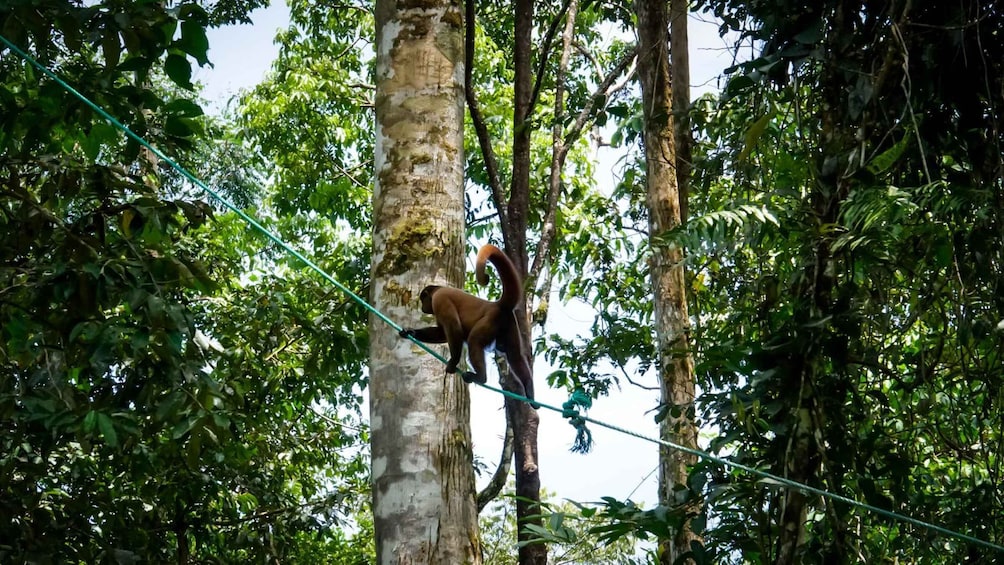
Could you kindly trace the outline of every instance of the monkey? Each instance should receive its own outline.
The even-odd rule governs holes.
[[[467,343],[470,363],[472,370],[461,374],[465,382],[486,383],[487,379],[485,367],[485,349],[492,347],[504,354],[522,389],[515,391],[533,401],[534,395],[530,358],[525,352],[514,310],[522,301],[522,280],[512,262],[497,246],[486,244],[480,248],[476,262],[476,279],[481,286],[488,285],[488,276],[485,270],[488,260],[495,266],[502,283],[502,296],[496,301],[488,301],[453,287],[428,285],[420,293],[421,311],[435,316],[436,326],[400,330],[399,335],[404,338],[410,337],[426,343],[447,343],[451,353],[445,371],[450,374],[456,373],[462,354],[463,342]]]

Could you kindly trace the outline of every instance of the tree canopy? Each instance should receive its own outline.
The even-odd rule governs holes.
[[[533,61],[538,106],[526,133],[513,129],[514,16],[503,3],[475,2],[478,20],[473,75],[483,120],[468,119],[465,140],[470,240],[496,239],[503,229],[487,195],[509,184],[513,148],[498,143],[487,157],[478,134],[501,140],[529,136],[528,243],[530,250],[553,237],[554,252],[530,264],[535,352],[555,369],[537,385],[584,390],[597,399],[650,377],[657,361],[648,260],[664,244],[684,247],[701,446],[737,462],[998,544],[1004,543],[1001,467],[1004,375],[1004,132],[1004,10],[999,2],[699,1],[695,7],[739,42],[720,94],[701,97],[688,109],[695,142],[686,223],[649,242],[640,98],[631,69],[635,37],[631,10],[619,4],[583,2],[576,14],[563,75],[557,53]],[[0,57],[0,562],[216,562],[364,563],[373,561],[367,423],[362,411],[368,338],[365,313],[194,188],[6,47]],[[211,63],[207,28],[252,20],[261,0],[169,3],[44,0],[0,4],[0,33],[121,121],[309,254],[346,286],[365,296],[370,280],[373,67],[372,3],[289,2],[291,24],[276,35],[281,53],[262,83],[241,94],[232,115],[205,116],[192,69]],[[706,503],[697,523],[704,541],[699,563],[994,562],[993,550],[698,461],[687,486]],[[597,506],[548,506],[534,535],[551,541],[664,536],[680,522],[680,509],[606,498]],[[576,338],[562,337],[546,324],[551,300],[588,303],[596,316]],[[534,39],[555,42],[569,2],[539,3],[532,24]],[[605,135],[623,154],[615,186],[598,186],[593,150]],[[484,531],[502,535],[499,515],[487,514]]]
[[[293,271],[260,239],[177,181],[164,182],[157,160],[8,50],[2,56],[0,159],[3,181],[0,208],[0,314],[3,330],[0,379],[0,452],[0,556],[4,561],[35,562],[237,561],[282,557],[311,561],[313,555],[366,554],[334,525],[362,506],[366,469],[360,444],[366,432],[358,417],[365,331],[361,313],[350,311],[313,277]],[[211,168],[207,156],[228,150],[210,142],[209,132],[226,141],[226,129],[203,116],[190,80],[192,64],[207,64],[206,28],[215,16],[193,2],[169,8],[155,3],[81,5],[54,1],[7,5],[0,12],[4,33],[139,135],[198,171]],[[360,264],[353,259],[328,263],[348,283],[361,280]]]

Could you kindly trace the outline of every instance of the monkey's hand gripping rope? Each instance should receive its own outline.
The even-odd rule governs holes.
[[[586,422],[576,408],[580,407],[584,409],[589,409],[592,404],[592,399],[583,389],[577,388],[570,396],[568,400],[562,404],[562,413],[563,417],[569,419],[569,423],[575,428],[577,432],[575,440],[570,450],[574,453],[588,453],[591,449],[593,442],[591,432],[586,426]]]

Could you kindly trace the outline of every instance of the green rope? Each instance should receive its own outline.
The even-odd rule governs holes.
[[[582,415],[573,407],[577,405],[588,409],[592,401],[582,390],[576,390],[562,408],[531,400],[527,397],[482,383],[474,383],[486,389],[518,401],[531,403],[561,414],[573,422],[581,422],[580,435],[584,429],[583,441],[591,445],[591,434],[583,427],[587,422],[649,442],[667,447],[728,467],[740,470],[786,487],[836,501],[892,519],[907,523],[1003,553],[1004,547],[978,538],[864,503],[716,456],[704,451],[638,433]],[[39,70],[92,109],[100,116],[148,149],[194,184],[213,197],[247,223],[391,327],[396,331],[403,329],[382,313],[324,271],[312,261],[204,183],[76,90],[0,34],[0,41],[15,53]],[[427,345],[415,339],[409,338],[415,343],[441,362],[446,363],[446,359]]]

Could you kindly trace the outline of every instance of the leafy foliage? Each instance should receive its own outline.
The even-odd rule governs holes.
[[[0,560],[15,562],[159,562],[276,560],[314,562],[319,550],[364,561],[372,550],[336,529],[353,512],[365,532],[365,430],[357,426],[365,332],[364,317],[336,300],[315,279],[297,274],[265,278],[246,273],[273,271],[272,257],[252,258],[262,244],[231,216],[213,217],[212,206],[192,198],[177,182],[163,182],[154,161],[71,96],[10,53],[0,56],[0,94],[5,110],[0,119],[0,336]],[[203,139],[208,124],[189,91],[190,61],[207,65],[206,12],[194,2],[167,8],[157,3],[87,4],[52,2],[7,3],[0,11],[3,32],[136,132],[179,159],[197,164],[211,154]],[[356,285],[367,273],[356,261],[344,258],[329,264]],[[349,258],[358,242],[342,241]],[[164,89],[162,75],[177,85]]]
[[[546,492],[542,495],[544,516],[541,527],[530,523],[527,527],[535,539],[545,540],[549,547],[548,563],[561,564],[597,564],[636,565],[652,562],[637,546],[636,539],[646,539],[643,533],[635,538],[636,529],[628,526],[621,535],[602,537],[610,517],[597,514],[596,508],[569,502],[548,501]],[[516,543],[516,518],[506,499],[515,496],[511,493],[492,503],[480,517],[485,563],[489,565],[511,565],[517,562],[511,549]]]
[[[701,388],[702,421],[714,430],[709,447],[741,462],[1000,543],[1002,532],[980,516],[1001,515],[999,499],[983,496],[1000,472],[1001,435],[993,422],[1000,417],[1001,283],[1001,104],[1000,9],[979,3],[913,6],[907,13],[899,3],[699,2],[757,47],[758,57],[735,67],[723,97],[698,99],[691,114],[700,145],[696,153],[690,222],[666,237],[687,247],[694,345]],[[714,559],[726,562],[818,562],[910,558],[917,562],[991,558],[984,550],[898,523],[813,499],[791,512],[792,493],[767,489],[754,479],[701,463],[694,467],[690,487],[710,503],[705,547],[719,548]],[[595,255],[593,275],[566,286],[565,295],[590,301],[599,310],[589,338],[562,341],[550,357],[565,366],[554,378],[562,382],[586,381],[586,389],[603,393],[616,376],[643,375],[652,360],[646,273],[644,246],[617,238]],[[618,189],[619,223],[627,233],[645,231],[644,199],[638,162],[629,158]],[[619,109],[618,143],[638,141],[637,110]],[[804,533],[793,556],[782,551],[786,532]],[[623,523],[609,531],[645,530],[642,522],[626,529]]]
[[[342,220],[355,232],[368,232],[370,223],[370,189],[374,139],[371,126],[374,61],[367,48],[373,24],[370,5],[364,4],[343,6],[336,10],[310,2],[289,2],[292,26],[280,33],[277,39],[282,47],[270,77],[242,97],[240,118],[249,142],[260,149],[263,160],[269,163],[276,178],[271,203],[282,221],[318,213],[330,225]],[[314,238],[314,247],[323,249],[331,235],[331,226],[290,224],[289,236]]]
[[[974,3],[902,10],[863,3],[857,10],[835,1],[809,4],[705,2],[706,6],[749,37],[764,42],[761,57],[737,67],[721,104],[699,104],[694,120],[705,133],[691,208],[714,211],[734,201],[766,205],[778,220],[743,235],[689,228],[708,238],[694,257],[699,373],[705,384],[704,417],[721,430],[710,446],[752,466],[759,466],[877,505],[1000,542],[1002,533],[975,516],[1000,515],[999,500],[976,497],[999,473],[1000,433],[992,422],[999,417],[1000,332],[993,329],[1001,319],[1000,191],[1000,95],[970,96],[1001,80],[1000,43],[981,41],[995,36],[1001,13]],[[701,469],[710,476],[711,520],[718,525],[705,538],[753,561],[782,559],[783,528],[793,520],[807,533],[795,560],[812,563],[857,556],[870,562],[907,554],[918,563],[979,556],[984,551],[947,538],[932,546],[930,533],[811,499],[807,516],[784,515],[789,499],[744,478]],[[987,125],[974,138],[972,119]],[[956,34],[950,22],[966,27]]]
[[[689,224],[666,236],[686,245],[703,423],[715,431],[708,446],[739,461],[1001,544],[1001,400],[1004,342],[1001,97],[1004,15],[995,3],[874,3],[706,0],[698,3],[759,48],[757,58],[737,65],[722,97],[698,100],[692,122],[699,136]],[[228,215],[216,212],[78,101],[8,52],[0,56],[0,436],[0,562],[259,561],[357,563],[371,559],[365,456],[366,429],[359,425],[366,342],[365,316]],[[192,64],[208,65],[207,25],[244,20],[259,2],[173,3],[6,2],[0,9],[1,31],[156,146],[208,177],[290,240],[303,242],[347,285],[364,290],[368,283],[369,177],[370,4],[330,7],[291,1],[292,26],[279,35],[283,51],[270,79],[242,98],[240,129],[204,117],[191,89]],[[581,338],[540,338],[536,350],[558,366],[549,384],[583,388],[597,397],[649,370],[653,356],[643,175],[637,156],[641,116],[634,94],[622,89],[590,120],[618,122],[612,142],[630,150],[617,186],[596,188],[586,142],[577,141],[562,179],[555,248],[537,289],[595,307],[599,315]],[[734,562],[778,561],[788,531],[804,533],[792,561],[911,560],[920,564],[994,559],[982,549],[817,499],[790,513],[793,495],[712,465],[698,464],[688,488],[708,500],[704,548],[694,548],[694,559]],[[599,69],[621,56],[628,46],[597,31],[631,22],[622,5],[586,3],[575,30],[580,43],[596,49],[573,56],[567,77],[567,111],[554,115],[550,61],[544,65],[531,153],[531,227],[540,227],[552,140],[545,132],[586,108]],[[538,534],[581,561],[631,560],[615,547],[582,553],[585,540],[666,535],[682,517],[607,498],[600,506],[552,506]],[[511,15],[502,5],[481,4],[476,83],[493,138],[512,139]],[[471,236],[488,239],[496,228],[481,196],[488,185],[480,152],[471,145],[468,154]],[[537,36],[545,35],[558,6],[538,6]],[[493,514],[485,537],[509,527]]]

